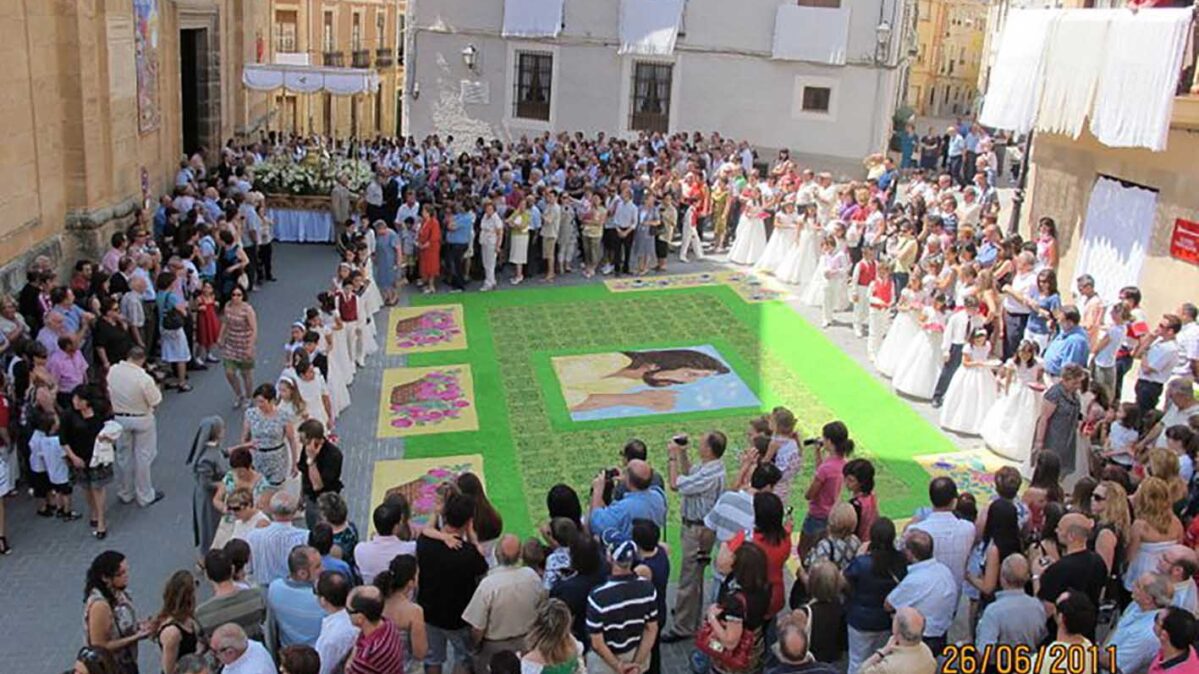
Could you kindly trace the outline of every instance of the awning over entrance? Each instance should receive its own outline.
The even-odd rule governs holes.
[[[305,93],[327,92],[334,95],[351,95],[374,92],[380,85],[380,77],[376,71],[363,68],[343,68],[299,65],[271,64],[253,64],[244,66],[242,82],[247,88],[258,91],[270,91],[282,88],[292,92]]]

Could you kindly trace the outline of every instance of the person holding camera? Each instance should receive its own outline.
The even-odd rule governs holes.
[[[717,533],[705,525],[705,519],[712,510],[725,488],[725,469],[722,460],[727,444],[727,437],[721,431],[710,431],[702,436],[698,449],[699,462],[693,465],[689,453],[689,440],[686,434],[675,436],[668,445],[668,479],[670,488],[680,494],[681,538],[681,567],[675,605],[673,629],[662,635],[662,642],[667,643],[689,639],[700,627],[702,616],[704,573],[711,560],[711,554]]]
[[[664,489],[652,484],[653,471],[646,461],[638,459],[629,462],[622,474],[612,476],[609,469],[601,470],[592,481],[589,520],[590,531],[604,541],[622,541],[631,539],[632,524],[635,519],[648,519],[664,530],[667,511],[667,504]],[[620,477],[628,490],[623,497],[605,505],[604,498],[605,486],[615,477]]]
[[[626,443],[621,452],[622,465],[627,466],[630,461],[639,460],[648,461],[648,450],[646,444],[641,439],[633,438]],[[628,491],[625,481],[614,478],[619,477],[621,470],[613,468],[607,471],[612,478],[609,482],[610,494],[605,495],[605,504],[623,498]],[[651,485],[660,488],[665,493],[666,485],[661,473],[652,470],[650,481]]]

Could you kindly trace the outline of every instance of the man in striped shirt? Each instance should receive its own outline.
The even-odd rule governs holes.
[[[663,641],[669,643],[690,638],[699,627],[702,615],[704,572],[711,559],[711,553],[716,533],[705,525],[705,519],[713,508],[725,487],[725,469],[722,460],[727,444],[727,437],[721,431],[710,431],[701,438],[698,448],[699,464],[692,465],[688,450],[688,443],[686,435],[676,436],[668,446],[668,472],[670,488],[680,494],[681,534],[682,555],[678,589],[675,604],[673,629],[663,635]]]
[[[361,631],[355,643],[345,669],[345,674],[388,674],[404,671],[404,637],[390,620],[383,616],[384,602],[379,590],[372,586],[362,586],[354,590],[346,609],[354,626]]]
[[[589,674],[639,674],[648,668],[652,647],[658,633],[656,592],[652,583],[632,572],[637,560],[636,546],[632,540],[622,540],[610,550],[611,572],[609,580],[592,590],[588,598],[586,622],[592,649],[587,656],[587,667]]]

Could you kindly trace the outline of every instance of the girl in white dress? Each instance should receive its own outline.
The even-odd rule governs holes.
[[[798,285],[805,284],[812,278],[820,254],[819,247],[824,232],[816,218],[816,206],[808,205],[798,225],[798,244],[785,255],[775,276],[787,283]]]
[[[961,365],[954,374],[946,393],[940,415],[940,424],[942,428],[964,434],[977,435],[985,416],[997,398],[997,384],[992,370],[993,364],[989,359],[991,348],[985,329],[974,331],[967,348],[963,352]]]
[[[309,308],[306,315],[307,328],[319,337],[316,345],[317,353],[324,353],[327,361],[327,383],[329,388],[335,414],[339,414],[350,406],[351,400],[348,388],[353,372],[353,362],[349,359],[344,341],[344,331],[338,320],[330,320],[329,325],[324,324],[326,319],[336,319],[335,315],[327,315],[314,308]]]
[[[795,246],[797,242],[795,236],[798,219],[793,202],[788,200],[776,214],[774,220],[774,227],[763,253],[754,266],[755,271],[773,274],[779,269],[788,251]]]
[[[837,246],[835,238],[828,235],[822,244],[822,254],[815,275],[805,291],[804,300],[807,304],[822,307],[822,328],[828,328],[832,322],[834,312],[841,309],[839,298],[845,294],[846,279],[849,268],[849,259],[847,253]]]
[[[1029,461],[1033,438],[1038,417],[1043,386],[1042,378],[1043,372],[1041,361],[1037,358],[1038,350],[1033,342],[1024,339],[1020,344],[1014,357],[1006,362],[1001,371],[1001,396],[986,413],[980,428],[980,433],[987,447],[999,455],[1024,464]]]
[[[885,377],[892,377],[901,359],[907,351],[910,344],[920,333],[919,317],[927,298],[924,292],[922,274],[917,270],[912,274],[907,286],[901,291],[896,314],[876,355],[875,362],[876,370]]]
[[[362,351],[362,358],[371,356],[379,350],[376,334],[376,326],[371,314],[363,311],[363,305],[369,303],[366,299],[368,284],[367,278],[360,272],[355,272],[351,275],[354,279],[354,292],[359,296],[359,314],[357,322],[360,330]]]
[[[920,400],[931,400],[943,363],[942,350],[947,300],[943,295],[937,295],[933,298],[931,306],[925,306],[921,313],[921,334],[913,341],[896,368],[892,383],[895,391]]]
[[[766,238],[764,220],[766,212],[762,209],[759,189],[755,188],[750,191],[748,199],[744,199],[741,217],[736,230],[736,237],[729,254],[729,261],[742,265],[754,265],[762,255],[766,246]]]

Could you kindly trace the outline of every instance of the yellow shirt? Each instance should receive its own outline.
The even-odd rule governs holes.
[[[594,208],[583,224],[583,235],[586,237],[597,238],[603,236],[603,229],[607,216],[607,209],[601,206]]]
[[[620,353],[600,353],[580,356],[571,356],[555,358],[553,362],[568,408],[572,409],[584,403],[591,395],[602,394],[624,394],[642,384],[639,380],[611,376],[628,367],[632,362],[630,358]]]

